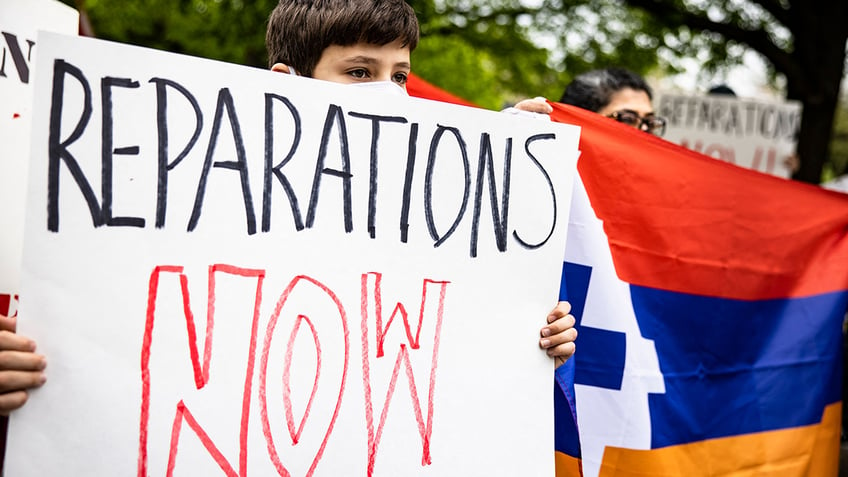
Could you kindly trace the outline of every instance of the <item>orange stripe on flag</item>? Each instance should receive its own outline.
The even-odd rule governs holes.
[[[555,473],[556,477],[582,477],[581,464],[580,459],[573,457],[561,452],[555,451]]]
[[[637,450],[607,447],[604,454],[599,477],[628,477],[731,476],[804,476],[813,477],[837,475],[839,462],[841,412],[841,402],[826,407],[820,424],[789,429],[716,439],[683,445],[650,450]],[[557,466],[557,477],[577,474],[560,474]]]

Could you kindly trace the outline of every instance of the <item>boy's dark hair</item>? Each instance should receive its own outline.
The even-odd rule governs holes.
[[[412,51],[417,45],[419,37],[419,26],[414,10],[403,0],[281,0],[270,15],[266,35],[266,47],[269,59],[269,66],[282,63],[294,68],[298,74],[311,77],[324,50],[331,45],[347,46],[362,42],[377,45],[383,45],[399,40]]]
[[[609,104],[614,94],[623,89],[628,88],[638,91],[644,91],[652,100],[652,93],[651,89],[643,78],[634,72],[620,68],[607,68],[592,71],[579,75],[567,86],[560,100],[561,103],[573,105],[592,111],[597,112]]]

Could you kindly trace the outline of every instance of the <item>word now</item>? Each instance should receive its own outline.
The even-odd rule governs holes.
[[[138,477],[146,477],[148,473],[148,456],[150,448],[151,358],[154,328],[161,314],[156,308],[161,276],[169,274],[178,276],[195,387],[199,390],[209,384],[215,322],[216,274],[220,273],[256,281],[251,320],[243,320],[250,328],[249,351],[244,379],[239,434],[239,455],[237,464],[228,460],[182,399],[174,404],[175,413],[171,431],[166,475],[173,475],[179,449],[180,436],[184,422],[226,475],[243,477],[247,475],[249,418],[254,406],[252,399],[255,370],[258,361],[258,403],[263,434],[267,445],[267,457],[281,476],[289,476],[290,472],[278,453],[269,419],[266,390],[269,354],[273,339],[278,333],[278,320],[292,294],[305,287],[319,291],[335,305],[339,325],[343,330],[344,348],[341,380],[334,409],[310,409],[321,377],[322,352],[319,337],[311,317],[299,313],[288,336],[283,375],[285,420],[292,445],[297,446],[302,432],[313,412],[326,413],[332,417],[306,475],[312,475],[323,456],[326,445],[332,435],[346,389],[346,380],[350,354],[348,313],[335,292],[315,278],[303,275],[296,276],[288,283],[277,302],[263,336],[259,330],[259,318],[265,270],[241,268],[229,265],[218,264],[208,267],[208,303],[205,344],[201,355],[197,340],[197,333],[188,290],[188,278],[180,266],[156,266],[149,277],[145,328],[141,353],[141,371],[142,389],[139,432]],[[422,444],[421,466],[431,464],[430,447],[433,425],[436,376],[445,298],[449,282],[423,278],[417,328],[413,331],[405,305],[396,303],[389,319],[384,323],[382,313],[382,274],[375,272],[362,273],[360,282],[361,320],[362,379],[365,408],[365,426],[362,432],[367,434],[367,475],[372,476],[389,407],[401,370],[406,374],[409,395],[413,404],[415,420]],[[310,397],[299,423],[295,423],[290,396],[290,371],[292,364],[292,346],[299,333],[306,333],[314,344],[318,363]],[[370,361],[385,357],[384,340],[394,320],[399,314],[402,319],[408,343],[399,345],[385,400],[375,427]],[[421,343],[421,332],[428,301],[436,300],[434,335],[425,339],[432,340],[428,391],[424,404],[418,393],[410,360],[410,350],[419,350]],[[369,343],[369,327],[373,319],[376,343]],[[373,306],[375,316],[368,316],[369,304]],[[264,337],[260,350],[259,337]]]
[[[476,258],[481,217],[488,202],[492,220],[494,241],[499,252],[506,252],[509,236],[520,246],[530,250],[541,247],[550,239],[557,222],[556,196],[551,177],[534,151],[538,142],[557,140],[555,133],[540,133],[515,141],[513,137],[504,138],[502,145],[494,145],[491,134],[483,131],[476,139],[478,160],[471,158],[469,140],[458,127],[438,125],[428,138],[419,138],[420,124],[401,116],[387,116],[345,110],[339,105],[329,103],[323,124],[303,124],[300,111],[288,97],[264,92],[264,117],[247,121],[238,115],[238,104],[229,88],[219,89],[204,157],[194,191],[194,200],[186,230],[191,233],[199,224],[213,171],[233,177],[244,207],[246,234],[271,231],[274,183],[282,187],[290,210],[293,229],[298,232],[314,226],[322,193],[331,187],[340,191],[340,209],[345,233],[354,232],[352,159],[369,160],[368,177],[356,178],[367,184],[368,196],[360,202],[367,211],[367,234],[376,237],[380,161],[378,155],[382,129],[402,127],[408,145],[393,155],[406,158],[404,175],[393,179],[403,183],[402,196],[383,199],[400,205],[398,236],[402,244],[408,241],[414,173],[420,155],[427,155],[423,183],[415,188],[423,192],[424,222],[418,230],[426,230],[436,247],[448,240],[464,220],[470,223],[469,251]],[[143,151],[156,175],[156,187],[149,187],[151,199],[155,199],[155,228],[166,228],[170,176],[194,148],[208,121],[196,96],[185,86],[168,78],[152,77],[144,89],[135,78],[99,77],[100,102],[93,101],[92,84],[81,69],[59,58],[54,61],[49,125],[47,230],[58,232],[60,224],[60,170],[64,165],[84,198],[94,227],[147,227],[150,217],[121,214],[113,210],[117,194],[124,192],[113,187],[115,160],[117,156],[139,156]],[[520,231],[508,227],[513,155],[517,163],[533,172],[541,189],[549,192],[552,211],[550,230],[542,230],[548,225],[542,219],[540,230]],[[132,129],[147,126],[137,118],[137,111],[115,112],[113,91],[136,92],[151,96],[155,88],[157,144],[115,145],[116,124]],[[258,221],[251,183],[247,141],[259,123],[263,131],[261,225]],[[433,199],[433,186],[444,180],[436,175],[438,161],[456,161],[463,168],[453,178],[462,190],[462,200],[447,206]],[[100,197],[96,192],[71,147],[85,136],[95,136],[101,147],[88,155],[100,154]],[[321,132],[312,177],[289,177],[290,161],[305,156],[303,141],[306,132]],[[193,125],[194,132],[185,144],[172,144],[173,131],[169,128],[169,103],[189,104],[193,113],[179,120],[180,125]],[[369,151],[351,150],[348,130],[353,122],[371,131]],[[236,160],[220,160],[216,151],[224,135],[231,140]],[[274,128],[281,123],[291,127],[292,139],[288,145],[275,144]],[[66,90],[76,91],[82,88],[82,107],[66,112]],[[293,184],[312,184],[308,197],[298,197]],[[437,226],[436,216],[454,219],[447,228]],[[499,185],[495,172],[496,155],[503,170]],[[101,120],[99,127],[89,124],[98,107]]]
[[[774,174],[779,167],[787,167],[782,162],[778,162],[777,150],[771,146],[766,152],[762,146],[757,146],[751,159],[747,161],[742,158],[737,158],[735,149],[731,146],[726,146],[719,143],[710,143],[706,144],[700,140],[695,141],[691,144],[686,138],[679,143],[684,147],[711,157],[733,164],[759,171]]]

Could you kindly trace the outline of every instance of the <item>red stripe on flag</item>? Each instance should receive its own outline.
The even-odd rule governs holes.
[[[406,86],[408,94],[411,96],[444,102],[466,106],[477,107],[474,104],[459,97],[445,91],[435,86],[412,74],[409,74]]]
[[[728,298],[754,300],[805,296],[848,289],[848,195],[827,191],[812,185],[782,179],[734,166],[694,152],[592,112],[553,102],[552,120],[581,126],[579,172],[597,216],[603,220],[618,275],[631,284],[685,293]]]

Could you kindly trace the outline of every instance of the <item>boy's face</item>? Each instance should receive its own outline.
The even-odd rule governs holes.
[[[410,72],[410,49],[398,40],[382,46],[366,43],[359,43],[347,46],[331,45],[324,50],[314,70],[312,78],[347,84],[380,81],[389,81],[395,83],[406,90],[407,78]]]

